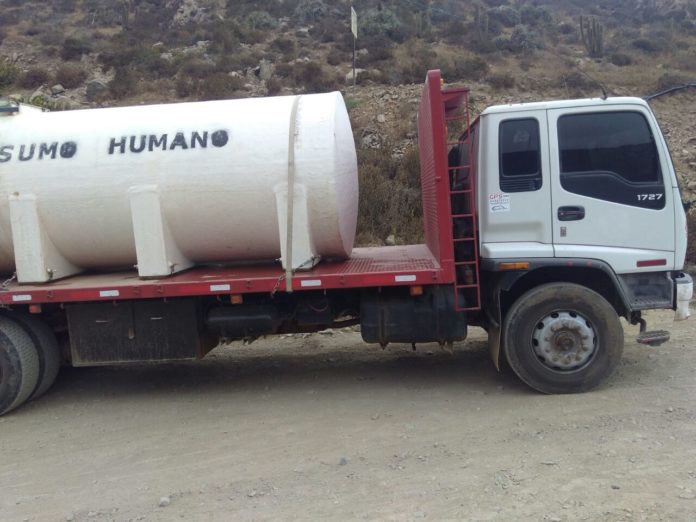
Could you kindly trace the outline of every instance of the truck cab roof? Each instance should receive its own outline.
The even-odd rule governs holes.
[[[611,97],[606,99],[597,98],[566,100],[549,101],[525,103],[503,104],[491,106],[485,109],[481,114],[481,116],[492,114],[538,110],[560,109],[617,105],[634,105],[648,107],[647,102],[641,98],[635,97]]]

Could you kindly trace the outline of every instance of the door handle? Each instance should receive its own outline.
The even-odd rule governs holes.
[[[584,207],[580,206],[564,206],[558,208],[558,217],[559,221],[573,221],[580,220],[584,219],[585,215],[585,211]]]

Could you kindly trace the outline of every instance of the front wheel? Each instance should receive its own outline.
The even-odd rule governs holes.
[[[504,351],[509,364],[521,380],[538,391],[551,394],[584,392],[597,386],[609,376],[619,363],[623,349],[623,330],[616,311],[601,295],[583,286],[569,283],[552,283],[537,287],[520,296],[507,313],[504,323],[503,336]]]

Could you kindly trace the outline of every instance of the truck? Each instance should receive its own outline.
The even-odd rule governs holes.
[[[85,366],[200,359],[222,341],[249,340],[276,334],[301,333],[357,325],[366,343],[438,343],[446,347],[466,339],[469,326],[485,328],[494,365],[507,365],[532,389],[549,394],[586,392],[605,382],[619,362],[625,344],[621,318],[639,328],[638,342],[655,346],[669,340],[669,331],[647,331],[644,310],[675,310],[675,320],[688,318],[693,279],[683,271],[687,246],[686,215],[669,150],[653,112],[644,100],[630,97],[556,101],[492,106],[471,121],[468,88],[446,87],[439,70],[428,71],[417,115],[424,235],[423,244],[351,248],[354,193],[347,183],[355,156],[352,133],[334,130],[302,108],[301,95],[284,101],[290,123],[284,148],[266,148],[262,142],[275,131],[266,123],[246,134],[226,127],[223,115],[210,114],[208,129],[186,127],[197,115],[240,107],[239,119],[249,125],[266,117],[261,105],[253,105],[246,114],[240,106],[188,104],[175,117],[165,104],[158,114],[90,109],[63,119],[15,119],[29,108],[7,105],[1,108],[0,185],[10,203],[0,207],[0,263],[8,274],[0,289],[0,408],[2,415],[49,390],[62,365]],[[287,179],[268,193],[278,203],[275,212],[254,200],[258,191],[222,175],[215,186],[208,177],[229,170],[222,151],[235,141],[238,171],[252,187],[262,173],[248,173],[252,160],[243,156],[255,146],[260,165],[282,165]],[[139,168],[149,181],[112,196],[108,188]],[[280,242],[281,259],[253,262],[248,258],[276,257],[275,249],[243,255],[264,245],[267,235]],[[303,160],[311,167],[315,182],[294,184]],[[102,139],[99,135],[117,127],[116,116],[133,130]],[[137,257],[135,265],[105,269],[104,257],[114,258],[113,267],[133,262],[123,252]],[[303,117],[316,132],[304,135],[296,123]],[[343,217],[320,205],[332,198]],[[231,186],[222,197],[230,206],[213,198],[215,191]],[[335,150],[327,152],[321,139],[334,139]],[[92,154],[85,164],[69,163],[81,155]],[[328,109],[338,120],[347,119],[347,112]],[[171,194],[162,194],[164,184],[178,184]],[[324,184],[323,170],[339,174]],[[276,230],[266,233],[263,212]],[[127,217],[113,218],[110,205]],[[270,101],[269,115],[281,110]]]

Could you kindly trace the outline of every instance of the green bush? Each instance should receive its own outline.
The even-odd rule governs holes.
[[[266,11],[260,10],[250,12],[245,18],[246,26],[252,30],[275,29],[279,22]]]
[[[518,54],[529,53],[542,48],[543,44],[541,39],[537,33],[531,30],[527,26],[521,25],[517,25],[513,31],[510,37],[500,36],[493,41],[498,49],[507,51]]]
[[[382,8],[380,9],[370,9],[362,16],[361,27],[361,32],[368,36],[384,35],[394,42],[401,43],[405,41],[408,35],[407,29],[392,8]]]
[[[541,49],[543,45],[542,41],[538,34],[527,27],[528,26],[520,25],[513,30],[510,41],[514,52],[530,52],[537,49]]]
[[[552,23],[553,20],[551,15],[547,8],[539,6],[524,4],[520,9],[520,20],[522,24],[533,26],[546,26]]]
[[[33,89],[50,82],[50,75],[43,68],[32,68],[22,74],[18,82],[20,87],[28,89]]]
[[[496,22],[506,27],[514,27],[521,23],[521,19],[520,12],[512,7],[505,5],[501,5],[501,6],[489,9],[487,13],[491,21],[495,23]]]
[[[21,74],[21,71],[17,65],[13,62],[9,60],[5,59],[5,60],[0,61],[0,88],[5,88],[10,86],[14,84],[19,78]]]
[[[173,75],[176,71],[176,66],[168,61],[163,59],[159,50],[148,44],[137,44],[131,45],[127,43],[117,42],[99,54],[99,59],[105,69],[114,68],[121,68],[128,67],[138,71],[142,77],[150,78],[167,77]]]
[[[293,13],[293,16],[303,23],[311,23],[318,22],[328,14],[329,8],[323,0],[300,0]]]

